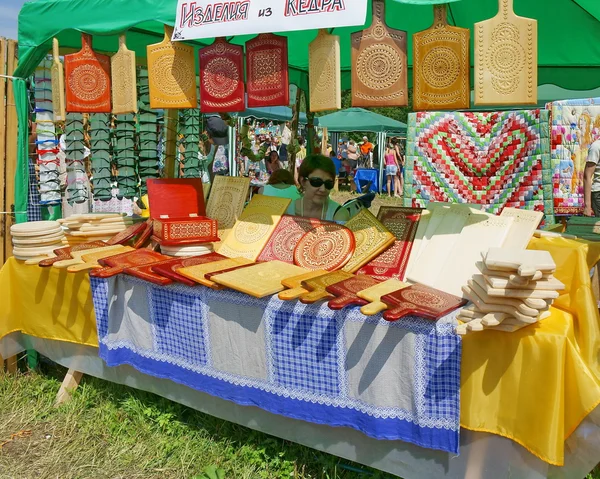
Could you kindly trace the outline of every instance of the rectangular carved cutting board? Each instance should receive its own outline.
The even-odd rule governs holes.
[[[330,35],[327,31],[322,29],[314,40],[309,44],[309,73],[310,95],[310,108],[311,112],[315,112],[327,110],[335,110],[341,108],[341,78],[340,37],[336,35]]]
[[[374,0],[372,8],[373,15],[371,27],[351,35],[352,53],[352,105],[356,107],[399,106],[404,106],[408,105],[407,69],[407,37],[406,32],[389,28],[385,21],[385,2],[381,0]]]
[[[446,4],[434,5],[434,23],[429,29],[413,34],[413,80],[414,86],[413,107],[415,111],[425,110],[468,109],[470,105],[470,29],[456,27],[448,25]]]
[[[499,0],[499,13],[493,18],[475,24],[475,105],[502,105],[537,104],[537,20],[517,16],[513,10],[513,0]]]

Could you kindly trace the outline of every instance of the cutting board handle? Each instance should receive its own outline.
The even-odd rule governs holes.
[[[92,53],[93,49],[92,48],[92,37],[90,34],[82,33],[81,36],[82,46],[82,48],[81,52],[84,53]]]
[[[308,291],[301,287],[297,287],[299,288],[294,288],[283,291],[278,294],[279,299],[286,301],[293,300],[298,298],[302,295],[308,293]]]
[[[164,27],[164,43],[170,43],[174,30],[174,28],[170,26],[165,24]]]
[[[514,16],[513,0],[498,0],[499,2],[499,15],[502,15],[505,19],[509,17],[510,16]]]
[[[379,23],[386,25],[385,18],[385,2],[381,0],[373,0],[372,7],[372,21],[371,26],[374,26]]]
[[[388,306],[384,303],[380,301],[376,301],[361,307],[361,313],[367,316],[372,316],[377,314],[380,312],[385,310]]]
[[[438,4],[434,6],[434,22],[431,28],[442,28],[448,25],[447,18],[447,4]]]
[[[126,34],[124,33],[119,35],[119,51],[125,51],[127,50],[126,41]]]
[[[59,52],[59,43],[57,38],[53,38],[53,59],[54,63],[60,63]]]

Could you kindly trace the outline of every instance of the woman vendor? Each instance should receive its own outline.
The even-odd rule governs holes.
[[[317,218],[329,221],[345,221],[349,220],[350,216],[348,211],[329,197],[330,193],[334,186],[336,175],[335,165],[331,159],[321,155],[311,155],[304,160],[299,170],[299,180],[302,197],[292,202],[287,211],[288,214],[305,217]]]
[[[259,194],[275,197],[288,198],[295,200],[301,197],[296,186],[292,173],[284,169],[279,169],[272,174],[269,179],[267,184],[259,190]]]

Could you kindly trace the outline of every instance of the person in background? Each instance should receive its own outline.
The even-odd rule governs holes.
[[[301,196],[296,185],[292,174],[287,170],[283,169],[279,169],[271,175],[267,184],[259,190],[259,194],[264,194],[262,195],[284,198],[289,198],[293,200],[299,199]]]
[[[215,175],[228,175],[229,171],[228,146],[229,140],[228,131],[228,127],[225,121],[219,116],[210,116],[206,118],[206,131],[211,147],[209,155],[210,161],[208,168],[211,184]]]
[[[371,161],[371,156],[374,147],[372,143],[369,141],[367,136],[363,136],[363,141],[360,146],[362,165],[366,167],[371,164],[372,160]]]
[[[271,174],[272,174],[276,171],[282,169],[282,165],[279,159],[279,155],[278,155],[277,151],[271,151],[268,155],[267,159],[265,160],[266,164],[267,171]]]
[[[593,134],[593,141],[588,151],[584,173],[584,210],[583,215],[590,216],[600,217],[600,129],[594,129]]]
[[[350,217],[349,212],[343,208],[337,203],[330,198],[330,193],[334,186],[336,174],[334,162],[331,159],[321,155],[310,155],[303,161],[299,172],[302,197],[292,202],[287,211],[288,214],[305,217],[316,218],[329,221],[347,221]]]
[[[394,193],[395,196],[400,196],[399,192],[400,190],[399,182],[397,176],[398,171],[399,167],[394,148],[390,142],[386,148],[385,157],[385,161],[387,184],[387,191],[389,196],[392,196],[391,186],[393,181]]]
[[[357,169],[358,165],[358,148],[354,140],[350,140],[347,149],[347,157],[348,163],[353,171]]]
[[[283,164],[286,170],[288,165],[288,153],[287,155],[288,146],[292,139],[292,133],[290,129],[290,123],[286,121],[282,129],[281,138],[281,145],[279,151],[280,160]]]
[[[343,160],[347,159],[347,146],[343,139],[340,139],[338,142],[337,158],[342,161]]]
[[[298,179],[298,175],[299,169],[303,161],[306,157],[307,151],[306,153],[305,141],[303,137],[298,137],[299,150],[296,154],[295,166],[294,171],[294,178],[296,185],[299,185]]]
[[[404,186],[404,178],[403,173],[404,171],[405,157],[398,138],[393,138],[392,142],[398,163],[399,169],[398,167],[397,179],[400,188],[400,192],[403,192]]]

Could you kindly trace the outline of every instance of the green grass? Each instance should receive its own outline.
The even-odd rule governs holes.
[[[207,415],[152,394],[85,376],[69,402],[55,409],[54,400],[66,370],[43,362],[37,371],[23,371],[14,377],[0,373],[0,444],[7,441],[0,450],[0,478],[38,479],[53,478],[145,478],[192,478],[202,475],[207,467],[214,466],[223,470],[225,478],[248,479],[266,478],[373,479],[390,478],[386,474],[286,441]]]

